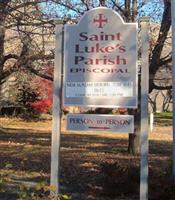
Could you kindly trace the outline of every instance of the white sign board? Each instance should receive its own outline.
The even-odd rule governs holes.
[[[64,105],[94,106],[95,107],[124,107],[128,108],[137,107],[137,69],[136,65],[137,57],[137,25],[134,23],[124,23],[120,15],[111,9],[103,7],[96,8],[89,11],[83,16],[77,25],[73,25],[69,24],[65,25],[64,46],[64,72],[65,76],[64,83]]]
[[[67,117],[67,128],[68,130],[85,131],[93,131],[91,130],[100,131],[105,131],[123,133],[133,133],[134,131],[134,116],[128,115],[104,115],[84,114],[68,114]]]

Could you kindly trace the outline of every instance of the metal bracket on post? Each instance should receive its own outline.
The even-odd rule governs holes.
[[[148,17],[143,17],[140,19],[141,37],[141,132],[140,139],[141,151],[140,172],[140,200],[148,200],[148,132],[149,128],[148,121],[148,102],[149,82],[149,52],[149,37],[148,33],[149,19]]]
[[[62,59],[63,55],[63,27],[64,21],[62,20],[55,20],[56,27],[55,31],[56,37],[55,54],[54,75],[54,81],[53,102],[53,117],[52,122],[53,120],[52,127],[52,133],[51,154],[51,173],[50,178],[51,192],[51,196],[53,196],[57,197],[59,193],[60,188],[59,185],[59,167],[60,159],[59,161],[60,155],[60,145],[61,125],[61,105],[62,77],[62,71],[63,63]]]

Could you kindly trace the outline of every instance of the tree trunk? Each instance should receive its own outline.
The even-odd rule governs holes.
[[[0,19],[0,74],[3,72],[3,67],[4,53],[4,41],[5,33],[3,20],[1,21]],[[2,18],[2,14],[1,14],[0,14],[0,18],[1,20]],[[0,8],[0,13],[1,13],[1,10]]]
[[[129,133],[128,144],[128,153],[131,154],[136,155],[134,154],[139,154],[140,150],[140,130],[140,105],[138,105],[138,109],[128,109],[128,114],[133,115],[134,115],[134,134]],[[131,4],[131,0],[125,0],[125,5],[126,17],[128,22],[135,22],[137,14],[137,0],[132,0],[132,6]],[[140,77],[139,75],[138,82],[138,102],[140,102]]]
[[[154,78],[156,73],[160,66],[161,55],[163,48],[165,42],[167,38],[169,30],[171,26],[171,1],[169,0],[164,0],[164,9],[163,16],[161,24],[158,38],[156,42],[156,44],[152,52],[152,56],[150,61],[149,72],[149,73],[151,77],[149,81],[149,92],[151,92],[154,88]]]
[[[130,8],[131,0],[125,0],[125,13],[126,21],[129,22],[131,21],[131,9]]]
[[[4,27],[3,16],[2,12],[3,14],[3,9],[0,3],[0,20],[1,18],[0,23],[0,76],[3,72],[3,67],[4,51],[4,42],[5,32]],[[2,83],[1,85],[2,80],[0,78],[0,99],[2,99]],[[0,114],[1,112],[1,106],[0,108]]]
[[[105,6],[105,0],[100,0],[100,6]]]
[[[135,22],[136,21],[137,11],[137,0],[132,0],[132,22]]]
[[[140,153],[140,144],[139,146],[140,142],[140,109],[129,109],[127,114],[134,115],[134,135],[133,133],[129,133],[128,146],[128,153],[131,154],[135,155]]]
[[[140,138],[141,122],[141,112],[140,108],[141,94],[141,76],[139,73],[138,80],[138,108],[136,109],[128,109],[128,114],[133,115],[134,115],[134,134],[129,134],[128,149],[128,153],[135,155],[140,153]]]
[[[5,21],[7,13],[5,11],[7,6],[9,2],[9,0],[5,1],[0,0],[0,76],[1,78],[2,73],[3,73],[4,61],[4,47],[5,31]],[[0,77],[0,84],[0,86],[2,81],[1,79]]]

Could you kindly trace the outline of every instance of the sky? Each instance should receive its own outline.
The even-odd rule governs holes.
[[[150,20],[156,22],[160,22],[162,17],[163,9],[163,1],[161,0],[138,0],[138,18],[142,16],[150,16]],[[46,4],[42,4],[42,6],[46,13],[48,13],[54,18],[58,18],[68,16],[68,15],[73,17],[71,18],[75,18],[81,14],[76,15],[78,14],[77,13],[64,7],[64,6],[57,5],[52,3],[48,3],[46,6]],[[62,1],[65,2],[73,2],[73,4],[75,4],[74,8],[78,8],[83,12],[86,8],[85,6],[81,5],[80,4],[81,1],[79,0],[71,0],[69,1]],[[97,5],[98,7],[99,1],[95,0],[93,1],[96,7]],[[118,0],[119,5],[123,5],[124,0]],[[141,4],[143,3],[145,2],[144,6],[140,7]],[[110,1],[106,1],[108,2],[108,6],[110,6]]]

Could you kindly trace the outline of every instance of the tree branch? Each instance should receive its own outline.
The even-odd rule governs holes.
[[[38,3],[43,3],[49,1],[47,0],[41,0],[29,1],[29,0],[25,2],[20,4],[15,4],[17,5],[13,7],[9,6],[8,11],[8,12],[12,12],[22,8],[27,7],[31,5],[33,5],[34,6],[40,4]]]
[[[12,59],[16,59],[16,60],[20,57],[18,55],[14,54],[9,54],[5,56],[4,55],[3,63],[2,61],[3,65],[7,60]]]
[[[120,6],[115,2],[117,1],[112,0],[112,2],[117,9],[122,13],[123,16],[124,14],[124,9],[123,11],[122,6]]]
[[[32,67],[30,66],[32,65],[26,65],[26,69],[30,71],[32,73],[40,77],[48,80],[53,81],[53,77],[49,76],[45,74],[41,73],[37,70]]]
[[[170,86],[159,86],[154,84],[153,87],[154,89],[159,90],[168,90],[172,89],[172,85]]]
[[[167,37],[171,24],[171,4],[170,0],[167,1],[164,1],[165,5],[163,16],[160,29],[158,38],[156,44],[156,45],[153,50],[151,61],[150,60],[149,72],[153,78],[155,75],[160,66],[160,59],[163,48],[164,43]],[[154,87],[153,79],[150,79],[149,86],[150,86],[149,91],[150,89],[150,93]]]
[[[41,60],[45,60],[54,59],[54,54],[46,54],[48,55],[42,54],[34,54],[29,56],[25,59],[32,61]]]
[[[159,67],[163,66],[171,62],[172,61],[172,57],[169,58],[165,60],[163,59],[164,60],[160,60]]]

